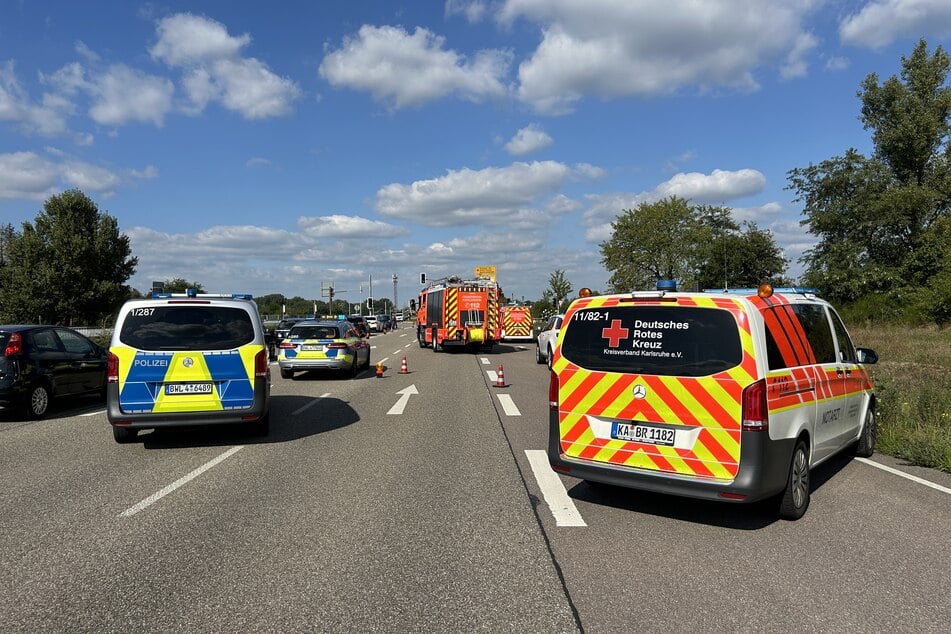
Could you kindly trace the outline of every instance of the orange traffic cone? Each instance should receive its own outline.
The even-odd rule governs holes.
[[[503,367],[500,363],[497,374],[497,379],[494,387],[501,388],[506,387],[504,376]]]
[[[401,367],[399,373],[402,374],[408,374],[407,360],[405,355],[403,355],[401,363]]]
[[[379,378],[383,378],[384,374],[384,366],[382,362],[381,362],[376,365],[376,377]]]

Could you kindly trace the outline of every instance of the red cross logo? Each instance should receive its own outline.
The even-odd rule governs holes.
[[[606,328],[602,329],[602,337],[608,339],[609,343],[609,347],[613,348],[618,347],[621,341],[628,338],[629,334],[629,329],[620,327],[621,321],[618,319],[613,319],[610,328]]]

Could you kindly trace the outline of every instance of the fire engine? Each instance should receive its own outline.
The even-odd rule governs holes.
[[[501,309],[501,316],[503,328],[503,340],[509,341],[518,340],[532,340],[533,320],[530,306],[503,306]]]
[[[498,284],[490,278],[478,278],[466,280],[456,277],[450,277],[430,282],[420,293],[417,301],[411,299],[411,308],[417,312],[417,337],[420,347],[431,347],[437,352],[449,347],[463,347],[473,350],[490,350],[495,343],[501,340],[500,289]]]

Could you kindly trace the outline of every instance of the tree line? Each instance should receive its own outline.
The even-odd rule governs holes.
[[[805,270],[798,284],[817,288],[821,295],[850,312],[852,318],[913,323],[929,321],[942,324],[951,319],[951,89],[946,85],[951,61],[940,45],[931,54],[923,38],[901,62],[900,74],[881,81],[874,72],[865,78],[856,94],[861,102],[859,117],[871,135],[873,151],[869,157],[850,147],[841,155],[787,171],[788,187],[803,206],[802,224],[818,241],[800,260]],[[50,197],[32,223],[0,225],[0,323],[103,324],[112,318],[124,300],[142,294],[126,284],[138,264],[128,237],[119,231],[118,222],[77,189]],[[604,267],[610,274],[608,291],[619,292],[652,288],[658,279],[674,279],[683,290],[750,287],[766,282],[784,286],[795,282],[786,276],[788,263],[770,231],[749,222],[736,222],[729,207],[692,204],[689,200],[673,196],[620,211],[612,226],[612,236],[599,245]],[[343,300],[327,302],[273,294],[257,298],[262,314],[295,315],[349,313],[353,305]],[[564,310],[573,290],[562,269],[552,273],[541,298],[532,304],[535,317]],[[165,281],[168,288],[202,287],[199,283],[179,278]],[[373,312],[392,312],[391,301],[381,298]]]

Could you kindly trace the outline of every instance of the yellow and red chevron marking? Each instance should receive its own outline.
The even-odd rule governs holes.
[[[728,298],[684,297],[674,303],[656,301],[659,306],[694,306],[729,310],[738,324],[743,355],[740,366],[706,377],[674,377],[592,371],[580,368],[561,357],[560,347],[556,349],[552,367],[559,377],[559,417],[561,449],[567,456],[617,465],[729,481],[736,476],[739,464],[743,389],[756,380],[757,373],[748,317],[741,300]],[[700,428],[695,442],[691,448],[677,448],[596,437],[588,416],[607,421],[659,422],[684,426],[686,432]],[[579,309],[618,306],[620,297],[594,297],[577,301],[566,316],[566,322]],[[633,388],[638,385],[645,387],[647,396],[641,400],[633,397]]]
[[[532,321],[530,307],[502,307],[503,327],[506,337],[531,337],[532,333]]]
[[[459,322],[458,287],[451,287],[446,289],[445,304],[445,320],[444,324],[447,333],[446,336],[447,339],[454,339],[457,328],[449,325],[450,321],[454,321],[457,325]]]

